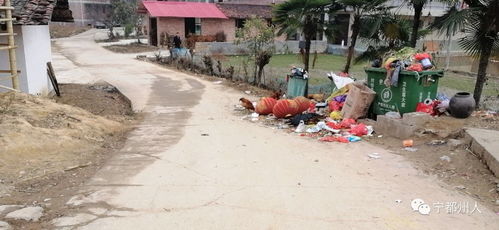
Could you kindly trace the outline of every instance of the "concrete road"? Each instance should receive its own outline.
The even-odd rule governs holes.
[[[476,211],[474,200],[455,191],[447,189],[435,179],[418,171],[401,157],[365,142],[351,144],[322,143],[244,121],[232,111],[240,96],[240,92],[207,82],[195,77],[132,59],[127,55],[110,53],[93,42],[93,30],[80,35],[67,39],[58,40],[54,56],[54,64],[62,82],[87,82],[102,79],[115,85],[132,100],[135,109],[145,112],[145,119],[130,135],[125,147],[100,170],[68,203],[72,211],[53,221],[54,226],[66,229],[324,229],[499,229],[499,216],[479,204]],[[411,199],[422,198],[431,209],[430,215],[423,215],[411,209]],[[371,159],[366,155],[375,152],[380,153],[381,159]]]

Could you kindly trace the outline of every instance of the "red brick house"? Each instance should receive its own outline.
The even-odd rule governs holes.
[[[236,35],[236,29],[243,26],[245,20],[251,17],[256,16],[269,20],[272,18],[272,5],[267,3],[270,1],[260,2],[256,1],[252,4],[248,4],[244,1],[227,3],[184,2],[164,1],[141,1],[139,8],[139,13],[145,14],[145,25],[151,46],[161,44],[163,34],[174,35],[178,32],[183,40],[188,34],[205,35],[214,35],[219,32],[225,33],[227,42],[234,42]]]

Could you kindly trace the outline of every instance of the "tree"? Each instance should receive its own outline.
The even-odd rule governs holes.
[[[249,51],[249,57],[253,59],[254,63],[254,67],[253,84],[260,85],[264,69],[264,66],[268,64],[273,54],[274,48],[274,40],[275,36],[274,27],[269,25],[265,20],[258,18],[254,17],[247,20],[242,28],[237,30],[236,33],[237,35],[236,44],[240,44],[242,43],[246,45]]]
[[[392,14],[387,11],[381,14],[369,15],[364,18],[359,36],[364,41],[369,45],[368,50],[355,59],[355,62],[368,60],[381,59],[386,53],[402,49],[404,47],[409,46],[411,37],[411,22]],[[420,30],[417,39],[425,36],[432,31],[430,30]]]
[[[132,23],[133,17],[137,14],[135,8],[135,3],[122,0],[111,0],[111,9],[107,19],[105,22],[106,25],[109,29],[109,39],[112,40],[116,39],[114,32],[114,26],[124,25]]]
[[[416,48],[417,42],[420,37],[419,35],[421,22],[422,13],[423,9],[433,0],[404,0],[407,1],[409,6],[411,6],[414,10],[412,29],[410,43],[410,47]],[[450,2],[454,0],[452,0],[438,0],[441,2]]]
[[[334,12],[334,8],[335,4],[330,0],[290,0],[277,5],[274,9],[274,17],[273,21],[279,28],[278,35],[287,34],[293,34],[300,30],[305,40],[304,69],[308,72],[309,66],[311,40],[316,38],[319,33],[324,33],[328,35],[332,34],[332,25],[324,20],[324,14]]]
[[[134,21],[134,25],[137,39],[137,43],[140,44],[141,44],[140,36],[142,35],[142,29],[144,17],[140,14],[136,14],[133,21]]]
[[[421,21],[422,12],[424,8],[429,2],[429,0],[409,0],[409,5],[411,5],[414,10],[413,22],[411,35],[410,44],[411,47],[415,48],[417,43],[419,30]]]
[[[438,19],[433,23],[432,27],[439,29],[441,33],[444,33],[449,36],[461,31],[465,34],[459,39],[458,43],[467,53],[479,59],[479,63],[477,77],[474,92],[474,98],[477,106],[479,106],[483,89],[487,79],[487,69],[491,55],[495,51],[499,50],[499,0],[466,0],[462,1],[469,7],[461,7],[466,5],[455,6],[456,4],[447,11],[445,15]],[[455,0],[450,2],[458,3],[459,1]]]
[[[350,68],[352,59],[354,54],[356,42],[358,37],[361,30],[362,24],[365,17],[375,15],[385,11],[387,8],[383,4],[388,0],[338,0],[337,2],[347,9],[349,9],[352,11],[353,23],[351,27],[352,33],[350,39],[350,44],[348,50],[347,61],[344,70],[345,73],[348,73]]]
[[[140,44],[141,44],[140,37],[141,34],[142,36],[142,29],[144,17],[143,14],[141,14],[137,13],[139,5],[135,2],[137,1],[133,1],[133,5],[131,6],[133,11],[132,15],[130,17],[128,24],[135,30],[135,34],[137,39],[137,43]]]

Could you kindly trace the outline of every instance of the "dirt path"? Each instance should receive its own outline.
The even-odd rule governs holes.
[[[78,229],[455,229],[495,229],[499,224],[499,216],[479,205],[473,214],[469,214],[474,207],[475,201],[454,191],[443,188],[436,179],[420,173],[401,157],[367,143],[346,144],[313,142],[281,131],[258,126],[241,119],[233,113],[233,107],[241,93],[183,74],[131,59],[127,56],[111,53],[92,42],[92,30],[75,37],[57,41],[58,48],[54,58],[54,64],[64,82],[105,80],[115,85],[131,99],[135,109],[144,111],[144,120],[130,136],[124,148],[73,197],[69,201],[65,216],[51,222],[59,226],[72,226]],[[411,210],[410,201],[419,197],[433,208],[432,214],[425,216]],[[451,202],[466,203],[471,207],[468,214],[447,213],[445,205]],[[373,152],[381,153],[381,159],[371,160],[366,155]],[[444,204],[438,213],[434,206]]]

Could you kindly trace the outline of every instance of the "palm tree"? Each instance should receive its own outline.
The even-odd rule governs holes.
[[[460,9],[455,5],[448,10],[445,15],[435,21],[432,26],[439,29],[441,33],[445,32],[447,36],[460,32],[464,32],[464,36],[459,39],[459,43],[462,48],[471,55],[479,58],[479,63],[477,77],[474,92],[474,98],[477,106],[479,106],[483,87],[487,80],[486,73],[490,58],[493,52],[499,50],[499,0],[463,0],[468,7],[464,9]],[[454,4],[459,1],[453,0]]]
[[[381,12],[384,12],[387,8],[383,4],[388,0],[337,0],[338,3],[342,5],[347,9],[352,11],[353,17],[353,23],[351,27],[352,32],[350,40],[350,45],[348,49],[347,61],[344,70],[345,73],[348,73],[349,71],[354,53],[354,49],[357,41],[358,36],[361,30],[363,20],[366,16],[375,15]]]
[[[310,51],[311,45],[311,40],[316,38],[319,33],[326,33],[326,35],[332,34],[332,26],[330,23],[326,23],[324,19],[324,14],[332,12],[332,0],[290,0],[277,5],[274,9],[274,16],[273,21],[279,28],[277,33],[278,35],[287,34],[293,34],[300,30],[305,40],[304,69],[308,72],[309,66]]]
[[[410,46],[414,48],[416,47],[421,20],[422,12],[424,8],[430,1],[428,0],[409,0],[409,4],[411,5],[414,10],[414,12],[412,30],[410,42]]]
[[[385,54],[390,52],[399,50],[405,47],[409,46],[410,42],[412,23],[408,20],[399,17],[387,11],[381,14],[369,15],[364,18],[359,36],[362,41],[366,42],[369,46],[366,52],[355,58],[355,63],[362,61],[365,61],[377,59],[382,59]],[[419,30],[417,40],[425,36],[431,32],[429,29]]]
[[[369,45],[367,50],[359,56],[355,58],[355,64],[361,61],[365,61],[377,59],[382,59],[385,53],[396,50],[408,45],[410,39],[411,23],[407,20],[401,19],[387,12],[384,14],[366,16],[363,21],[359,35],[360,39]]]

